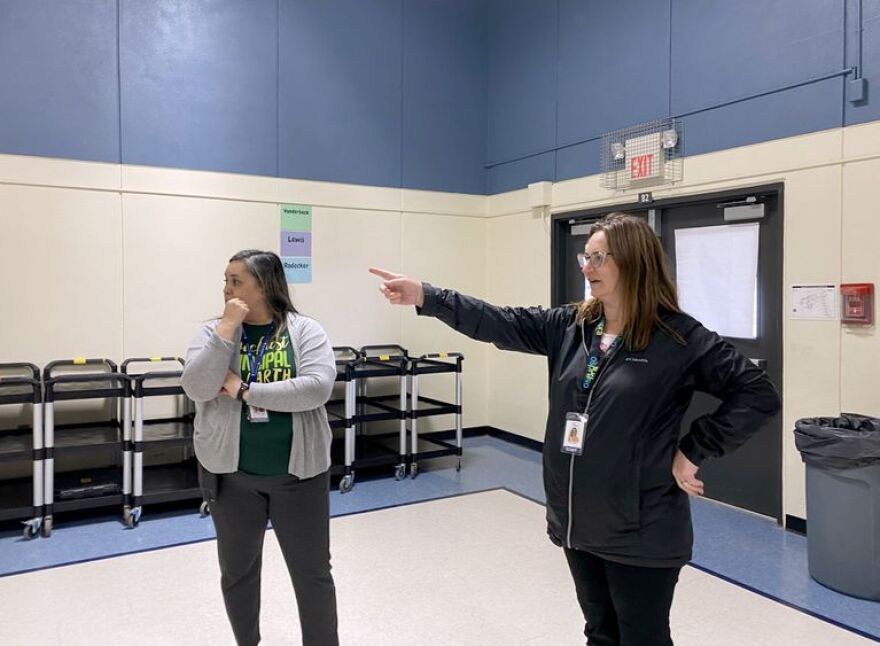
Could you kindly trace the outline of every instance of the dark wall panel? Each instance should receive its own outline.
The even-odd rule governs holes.
[[[485,4],[471,0],[407,0],[404,5],[404,50],[402,160],[403,185],[407,187],[481,194],[485,192],[485,173],[483,167],[486,156],[487,107],[486,20]]]
[[[255,0],[245,3],[234,0],[163,0],[156,2],[121,0],[120,51],[122,123],[122,161],[126,163],[274,176],[277,172],[277,123],[276,88],[277,32],[275,0]]]
[[[385,186],[401,186],[402,58],[402,0],[283,0],[280,13],[280,74],[279,78],[280,142],[280,175],[286,177]]]
[[[117,9],[115,0],[70,0],[62,3],[52,0],[0,0],[0,153],[32,155],[112,162],[119,162],[119,131],[117,49]]]

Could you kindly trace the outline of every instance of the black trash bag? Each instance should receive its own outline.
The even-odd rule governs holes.
[[[849,469],[867,466],[880,461],[880,419],[856,414],[843,413],[840,417],[821,417],[800,419],[796,423],[795,434],[796,446],[806,464],[829,469]]]

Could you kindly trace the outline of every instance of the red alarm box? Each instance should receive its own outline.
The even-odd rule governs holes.
[[[874,287],[873,283],[840,284],[841,299],[841,323],[847,325],[856,325],[869,326],[874,324]]]

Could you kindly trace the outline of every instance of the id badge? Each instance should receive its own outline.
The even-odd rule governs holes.
[[[578,456],[582,455],[588,416],[584,414],[571,412],[566,414],[566,420],[561,451],[565,453]]]
[[[263,423],[269,421],[269,417],[268,412],[266,409],[248,405],[248,420],[252,423]]]

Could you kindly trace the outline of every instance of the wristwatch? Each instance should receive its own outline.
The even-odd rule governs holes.
[[[245,392],[249,390],[249,386],[248,382],[242,381],[237,392],[236,397],[237,401],[243,402],[243,397]]]

